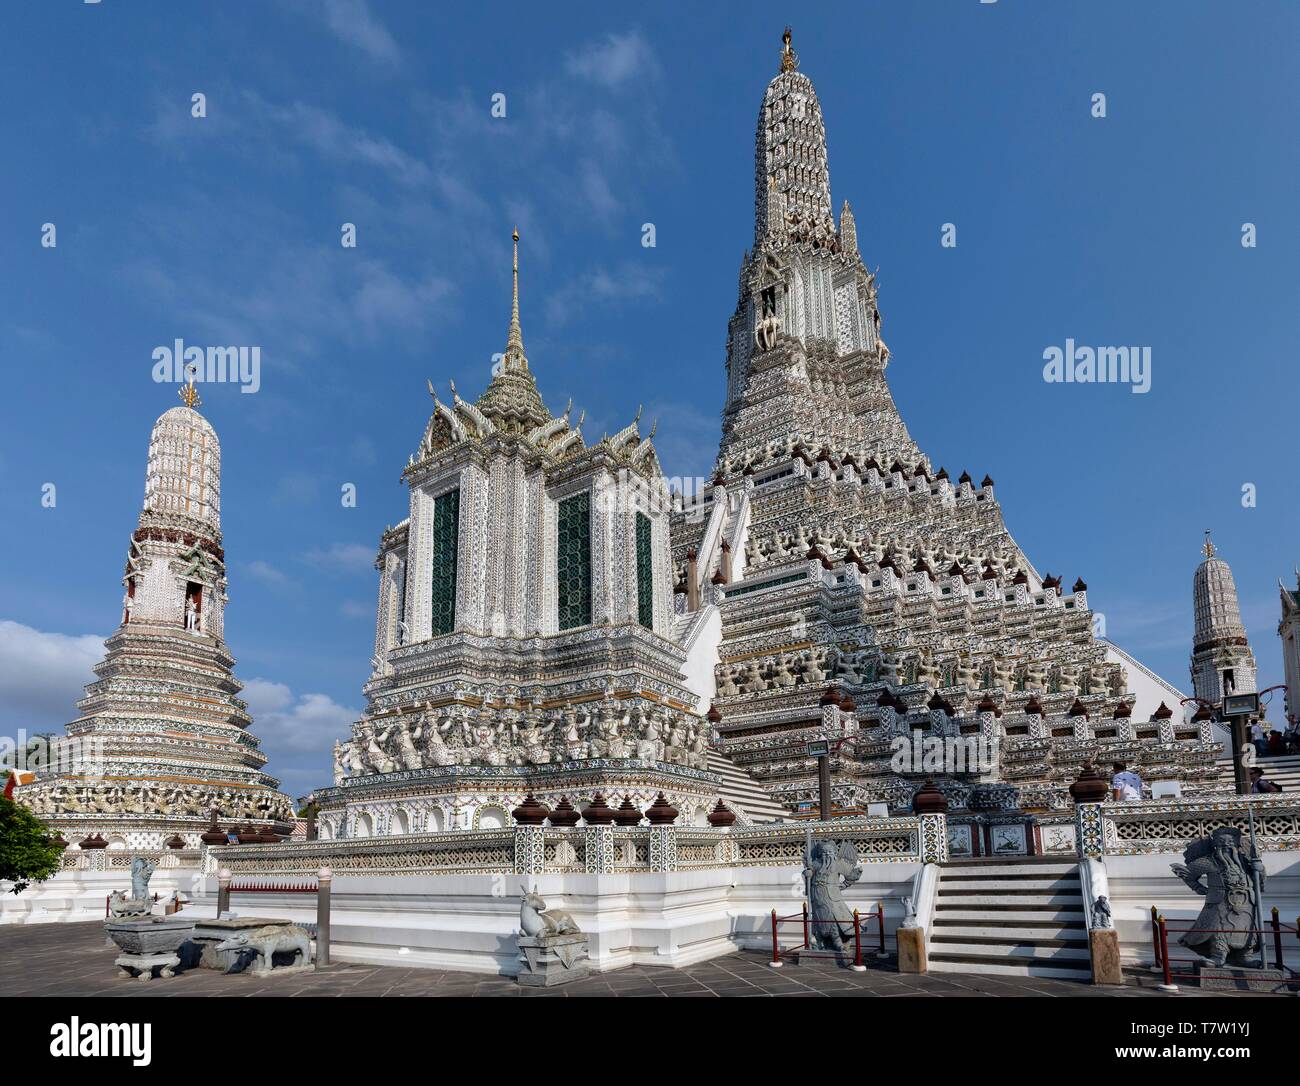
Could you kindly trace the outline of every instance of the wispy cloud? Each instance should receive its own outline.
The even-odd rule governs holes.
[[[580,316],[587,307],[618,306],[630,301],[648,300],[658,298],[662,288],[662,275],[659,270],[637,261],[626,261],[611,269],[600,265],[588,270],[552,292],[546,302],[545,312],[548,322],[558,327]]]
[[[291,0],[288,7],[308,17],[320,17],[325,28],[341,42],[357,49],[371,60],[383,65],[394,66],[402,64],[402,53],[394,37],[372,11],[366,0],[317,0],[311,3],[304,0]]]
[[[375,558],[375,547],[356,543],[334,543],[324,548],[311,548],[304,556],[305,561],[316,568],[339,573],[351,573],[368,572],[373,570]]]
[[[272,564],[262,559],[256,559],[241,564],[241,569],[258,581],[272,588],[286,588],[293,583],[290,577]]]
[[[565,70],[571,75],[588,80],[609,88],[616,88],[638,79],[656,78],[660,70],[659,62],[649,44],[639,31],[632,31],[625,34],[611,34],[567,54],[565,58]]]

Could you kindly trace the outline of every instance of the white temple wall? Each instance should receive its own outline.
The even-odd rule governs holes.
[[[1181,852],[1137,855],[1106,855],[1105,861],[1114,925],[1119,936],[1122,958],[1127,965],[1152,959],[1151,908],[1154,904],[1169,921],[1192,921],[1199,913],[1205,898],[1195,894],[1171,872],[1170,864],[1182,862]],[[1267,928],[1272,906],[1278,907],[1282,922],[1293,924],[1300,915],[1300,851],[1264,851],[1265,874],[1263,896],[1263,920]],[[1300,959],[1300,946],[1293,935],[1284,935],[1284,956],[1294,962]],[[1171,960],[1189,957],[1190,952],[1176,945],[1178,934],[1170,931]],[[1265,936],[1271,962],[1272,958],[1272,935]]]
[[[131,883],[129,871],[89,871],[69,870],[60,872],[43,883],[31,885],[19,895],[11,893],[12,883],[0,880],[0,924],[17,924],[104,921],[108,896],[116,890],[129,890]],[[203,877],[198,867],[158,869],[149,881],[150,896],[156,893],[162,902],[179,890],[183,898],[199,902],[204,892]],[[210,905],[205,913],[193,915],[213,915]]]

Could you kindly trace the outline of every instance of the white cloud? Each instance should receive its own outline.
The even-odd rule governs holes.
[[[292,0],[288,6],[305,16],[313,18],[320,15],[327,30],[343,43],[357,48],[371,60],[389,66],[400,65],[402,54],[393,36],[371,10],[366,0]]]
[[[659,69],[658,62],[648,42],[637,30],[622,35],[611,33],[602,40],[589,44],[580,50],[566,55],[565,68],[568,73],[610,87],[617,87],[631,80],[655,75]]]
[[[247,682],[241,695],[248,705],[253,721],[252,733],[261,740],[264,750],[272,760],[269,769],[274,773],[277,758],[284,753],[304,753],[319,754],[330,751],[335,740],[351,735],[351,723],[360,716],[359,711],[339,704],[324,693],[307,693],[296,696],[286,684],[260,678],[253,678]]]
[[[56,731],[79,716],[74,703],[83,696],[84,685],[95,680],[92,668],[104,655],[104,639],[97,635],[70,635],[46,632],[9,620],[0,622],[0,725],[8,735],[23,727],[28,733]]]

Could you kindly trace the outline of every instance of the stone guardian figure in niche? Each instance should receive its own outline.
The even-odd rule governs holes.
[[[1263,863],[1257,856],[1251,856],[1243,845],[1241,830],[1225,826],[1191,843],[1184,852],[1184,863],[1171,865],[1174,874],[1205,900],[1192,930],[1180,937],[1180,942],[1218,967],[1227,964],[1240,967],[1254,967],[1260,964],[1260,940],[1255,925],[1257,887],[1262,892],[1264,881]]]
[[[822,950],[842,951],[853,938],[853,911],[844,899],[844,891],[862,876],[857,852],[852,843],[821,840],[813,844],[810,854],[805,861],[805,877],[808,890],[812,932],[815,946]]]

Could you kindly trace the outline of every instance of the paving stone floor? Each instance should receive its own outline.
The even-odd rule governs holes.
[[[118,951],[107,945],[99,922],[0,926],[0,962],[4,965],[0,990],[5,996],[369,996],[518,996],[528,998],[591,996],[682,997],[770,996],[1148,996],[1169,997],[1155,988],[1156,977],[1135,973],[1124,988],[1105,988],[1063,980],[960,974],[899,975],[889,962],[871,963],[863,974],[825,964],[788,964],[779,970],[770,968],[763,954],[741,952],[682,969],[638,965],[547,990],[520,988],[510,977],[403,967],[341,964],[320,972],[304,971],[263,979],[250,975],[226,975],[198,968],[148,983],[118,978],[113,961]],[[1185,985],[1179,997],[1202,994]]]

